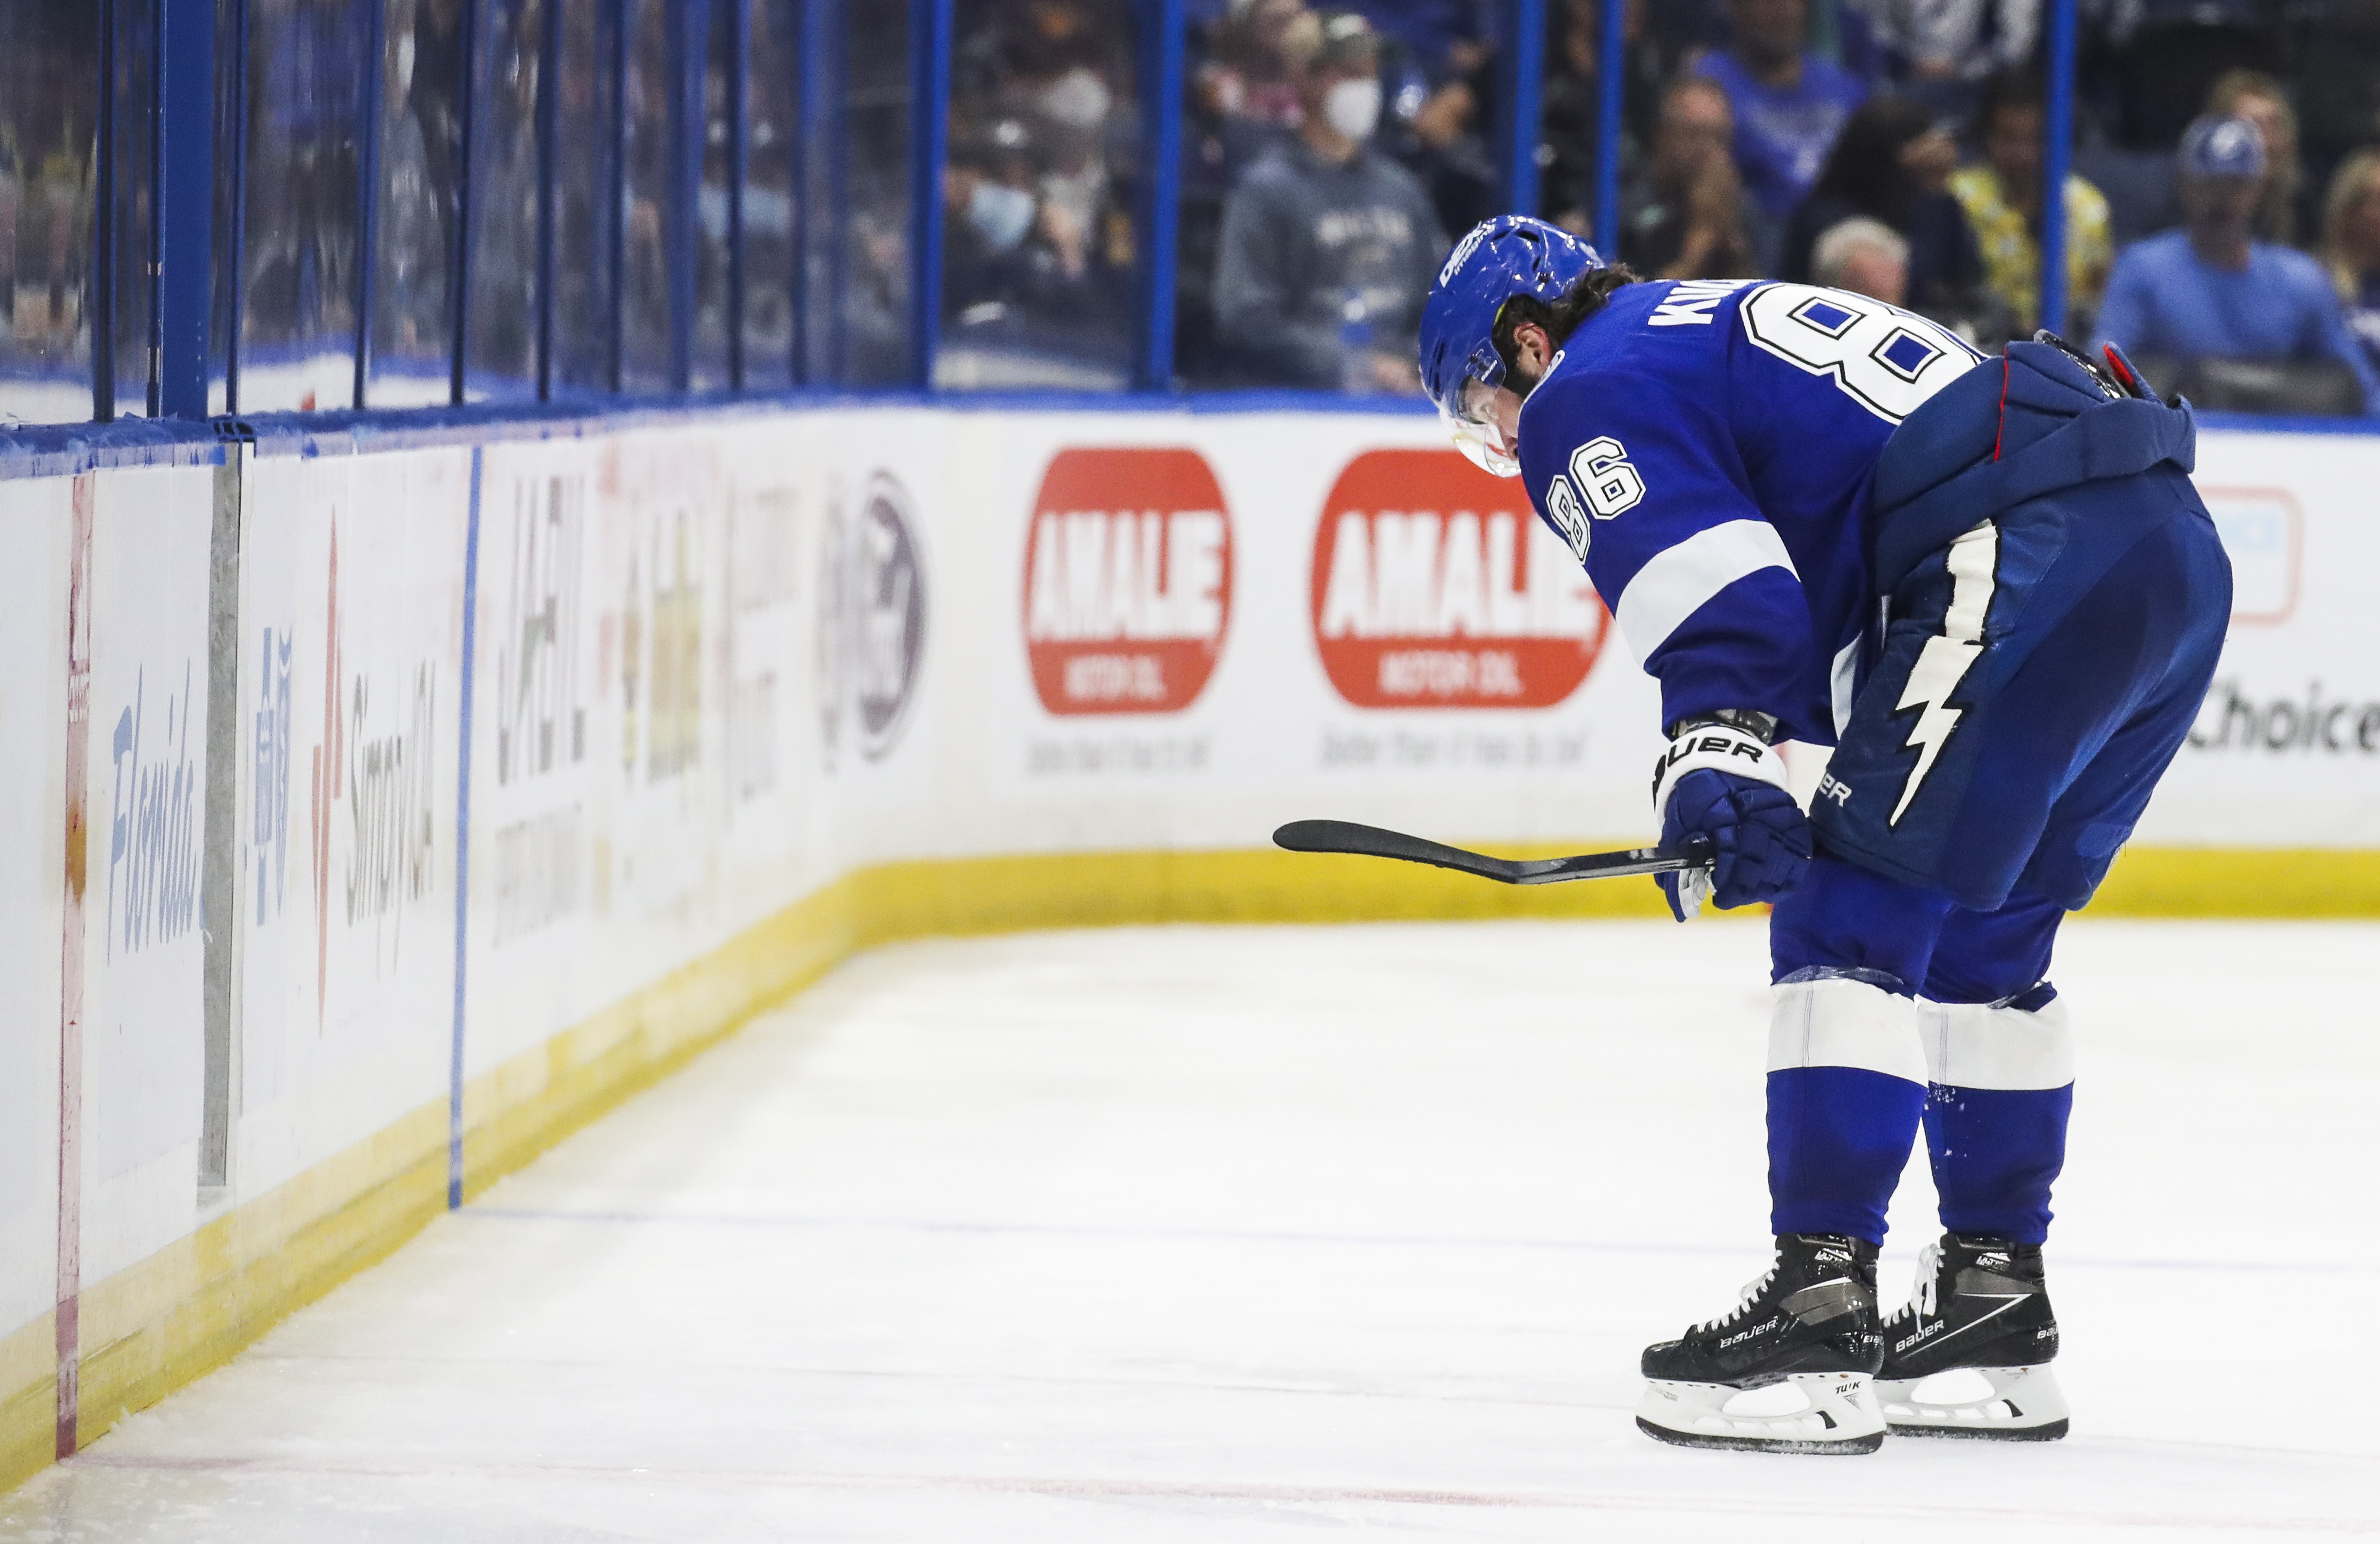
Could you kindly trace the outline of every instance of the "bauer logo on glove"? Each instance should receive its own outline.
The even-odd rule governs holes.
[[[1815,850],[1810,825],[1788,788],[1783,759],[1756,733],[1728,722],[1700,721],[1682,724],[1655,767],[1653,792],[1664,845],[1699,835],[1711,841],[1717,857],[1711,867],[1660,875],[1656,878],[1679,921],[1691,920],[1709,900],[1722,909],[1774,900],[1793,888]]]

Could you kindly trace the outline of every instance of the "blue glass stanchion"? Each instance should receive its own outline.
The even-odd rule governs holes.
[[[351,407],[360,411],[367,407],[373,320],[380,183],[380,154],[383,109],[382,80],[384,46],[384,5],[372,3],[368,26],[362,107],[363,117],[358,198],[358,208]]]
[[[538,201],[536,213],[537,307],[535,346],[535,365],[538,400],[552,398],[553,377],[553,329],[558,266],[558,124],[562,73],[561,38],[565,19],[558,6],[550,5],[540,13],[540,91],[536,111]]]
[[[2068,323],[2068,225],[2065,190],[2072,159],[2077,13],[2077,0],[2053,0],[2049,15],[2045,160],[2043,184],[2039,326],[2062,334]]]
[[[1541,110],[1546,12],[1545,0],[1513,0],[1511,15],[1511,35],[1504,52],[1503,93],[1505,101],[1503,159],[1508,209],[1517,213],[1535,214],[1538,211],[1540,171],[1537,156],[1542,139]]]
[[[943,264],[943,176],[946,168],[952,43],[954,22],[953,0],[911,0],[911,185],[910,236],[913,270],[911,302],[911,373],[917,386],[931,388],[940,334]]]
[[[1623,96],[1627,79],[1625,21],[1628,6],[1621,0],[1604,0],[1597,55],[1598,79],[1598,121],[1597,143],[1597,176],[1593,238],[1607,261],[1621,261],[1620,206]]]
[[[1148,391],[1169,391],[1172,387],[1183,142],[1186,18],[1185,0],[1151,0],[1145,4],[1139,51],[1139,97],[1148,162],[1139,225],[1142,232],[1142,334],[1137,385]]]

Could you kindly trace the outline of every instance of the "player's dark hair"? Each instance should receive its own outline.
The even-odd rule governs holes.
[[[1558,349],[1578,326],[1602,308],[1616,289],[1638,281],[1638,276],[1622,263],[1590,271],[1572,283],[1555,302],[1548,303],[1528,296],[1516,296],[1506,301],[1500,310],[1490,335],[1510,380],[1519,379],[1516,335],[1519,325],[1534,322],[1544,329]]]

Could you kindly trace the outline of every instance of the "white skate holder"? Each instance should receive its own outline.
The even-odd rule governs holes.
[[[1791,1374],[1779,1382],[1747,1390],[1725,1384],[1658,1380],[1649,1381],[1637,1408],[1638,1424],[1683,1445],[1802,1453],[1871,1453],[1881,1445],[1887,1427],[1867,1373]]]
[[[2012,1440],[2051,1440],[2066,1434],[2070,1411],[2049,1365],[2037,1366],[1948,1369],[1919,1380],[1877,1380],[1875,1392],[1889,1429],[1896,1435]]]

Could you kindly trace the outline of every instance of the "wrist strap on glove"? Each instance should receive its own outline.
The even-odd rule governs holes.
[[[1655,765],[1652,792],[1656,820],[1665,818],[1667,804],[1679,780],[1693,770],[1716,770],[1786,789],[1790,786],[1783,758],[1759,736],[1724,722],[1703,722],[1682,724]]]

